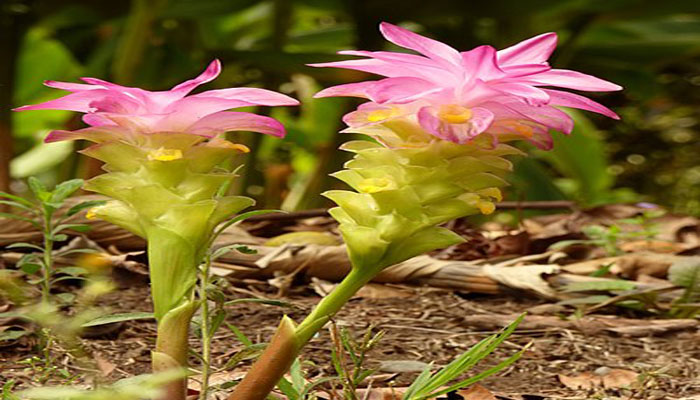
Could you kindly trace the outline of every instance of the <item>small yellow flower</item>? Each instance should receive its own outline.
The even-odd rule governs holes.
[[[381,191],[393,189],[395,188],[395,184],[391,181],[385,178],[367,178],[362,181],[358,186],[359,190],[364,193],[376,193]]]
[[[147,155],[148,161],[164,161],[164,162],[176,160],[181,159],[183,155],[182,151],[178,149],[170,149],[161,148],[154,150],[150,151]]]
[[[442,105],[438,113],[438,117],[444,121],[453,124],[459,124],[467,122],[471,119],[473,115],[472,111],[468,108],[458,105],[454,104]]]

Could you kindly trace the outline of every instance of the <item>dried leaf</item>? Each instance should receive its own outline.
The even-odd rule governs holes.
[[[486,276],[508,287],[530,291],[537,293],[547,298],[556,298],[557,294],[542,277],[543,274],[553,274],[559,272],[559,266],[555,265],[528,265],[524,266],[507,267],[493,266],[484,266],[483,271]]]
[[[457,391],[456,394],[460,396],[465,400],[497,400],[493,393],[479,384],[474,384],[467,388]]]
[[[94,360],[103,377],[107,377],[116,369],[116,365],[102,357],[99,353],[94,353],[93,356]]]
[[[588,389],[593,388],[602,384],[602,379],[601,377],[589,372],[585,372],[575,376],[567,376],[562,374],[558,374],[558,378],[561,383],[565,386],[570,389]]]
[[[629,387],[637,382],[639,374],[633,371],[621,369],[611,369],[606,372],[602,377],[602,383],[605,388],[620,388]]]

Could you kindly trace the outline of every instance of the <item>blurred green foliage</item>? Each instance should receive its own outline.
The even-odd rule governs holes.
[[[0,3],[1,29],[20,33],[19,53],[0,56],[14,65],[14,73],[0,78],[15,83],[10,106],[34,103],[58,96],[60,92],[39,86],[43,79],[74,80],[80,76],[93,76],[152,89],[164,89],[195,75],[213,58],[220,58],[225,66],[222,76],[209,87],[258,86],[290,93],[304,102],[299,109],[276,109],[270,113],[283,121],[290,131],[286,141],[249,134],[236,134],[231,137],[252,147],[238,188],[259,199],[262,206],[300,209],[326,205],[317,194],[335,184],[326,175],[340,167],[346,156],[335,148],[352,137],[335,133],[344,127],[339,117],[357,104],[345,99],[311,99],[320,87],[367,78],[363,74],[350,71],[308,68],[303,64],[344,58],[333,54],[341,49],[396,50],[380,37],[377,27],[381,20],[397,23],[465,50],[484,43],[503,47],[544,31],[557,31],[561,43],[552,61],[555,66],[579,70],[624,85],[625,92],[595,97],[621,114],[623,121],[612,121],[596,115],[576,113],[577,128],[571,136],[556,135],[554,152],[533,151],[534,157],[518,162],[510,199],[550,200],[571,198],[585,205],[622,201],[652,201],[670,207],[673,211],[700,214],[700,20],[700,2],[693,0],[655,1],[641,0],[492,0],[487,2],[396,0],[157,0],[108,1],[100,0],[5,0]],[[36,147],[49,129],[81,127],[81,122],[69,113],[50,111],[12,114],[15,159],[11,169],[15,179],[38,173],[47,181],[89,176],[98,170],[65,148]],[[0,32],[1,41],[13,37],[6,32]],[[12,188],[21,192],[21,183]]]

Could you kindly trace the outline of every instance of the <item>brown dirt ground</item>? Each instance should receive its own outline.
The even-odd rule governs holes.
[[[589,336],[577,331],[554,328],[533,331],[518,331],[485,362],[491,366],[531,342],[532,346],[518,362],[503,372],[484,381],[484,386],[507,399],[700,399],[700,333],[689,331],[639,338],[627,338],[604,333]],[[370,353],[368,363],[369,367],[379,367],[381,361],[392,360],[430,362],[443,365],[481,339],[494,332],[478,331],[464,323],[464,316],[471,315],[506,314],[523,311],[545,302],[526,298],[483,296],[471,296],[432,288],[413,288],[416,294],[408,298],[368,299],[353,299],[336,317],[336,323],[359,336],[371,325],[386,332],[379,346]],[[150,352],[155,340],[155,324],[151,322],[133,321],[121,324],[118,330],[102,333],[84,341],[85,346],[113,369],[107,379],[113,380],[149,371]],[[320,298],[304,286],[298,286],[284,300],[292,302],[297,308],[289,309],[273,306],[246,303],[230,307],[227,321],[235,325],[257,343],[269,339],[281,316],[286,312],[298,322]],[[571,376],[584,372],[592,372],[601,367],[626,369],[639,373],[643,384],[641,389],[601,389],[573,390],[564,387],[556,377],[560,374]],[[25,339],[11,347],[0,348],[0,382],[13,378],[23,387],[32,377],[26,366],[18,363],[32,354],[32,341]],[[106,296],[103,302],[114,312],[149,311],[150,302],[147,284],[136,284]],[[304,359],[313,361],[314,365],[307,367],[308,378],[332,375],[328,332],[324,331],[310,343],[303,355]],[[217,368],[243,347],[231,332],[221,329],[215,339],[212,352]],[[373,386],[402,386],[410,382],[416,373],[387,374],[379,370],[380,381]],[[250,297],[251,290],[257,295],[273,296],[269,286],[262,283],[244,288],[229,288],[230,298]],[[76,375],[86,375],[66,356],[58,358]],[[245,371],[248,361],[237,366],[236,371]],[[198,348],[197,340],[192,340],[192,347]],[[191,362],[196,368],[198,361],[193,358]]]

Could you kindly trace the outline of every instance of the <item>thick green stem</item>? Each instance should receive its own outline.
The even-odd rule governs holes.
[[[376,275],[375,271],[359,268],[353,268],[343,281],[328,295],[324,298],[292,333],[288,332],[289,324],[281,324],[276,335],[258,360],[229,397],[228,400],[264,400],[284,374],[289,369],[303,347],[340,309],[356,292]]]
[[[188,301],[182,305],[168,312],[158,324],[156,344],[156,348],[152,355],[153,372],[161,372],[176,369],[186,368],[188,355],[188,344],[189,324],[197,305],[192,301]],[[182,378],[170,382],[163,387],[163,393],[157,400],[182,400],[186,399],[187,378]]]
[[[154,373],[175,369],[187,368],[189,325],[197,305],[194,299],[194,289],[196,285],[198,261],[196,251],[190,243],[174,231],[153,226],[148,232],[148,254],[154,312],[158,322],[156,348],[152,355]],[[183,378],[171,382],[164,386],[163,393],[157,400],[185,400],[187,379]]]

